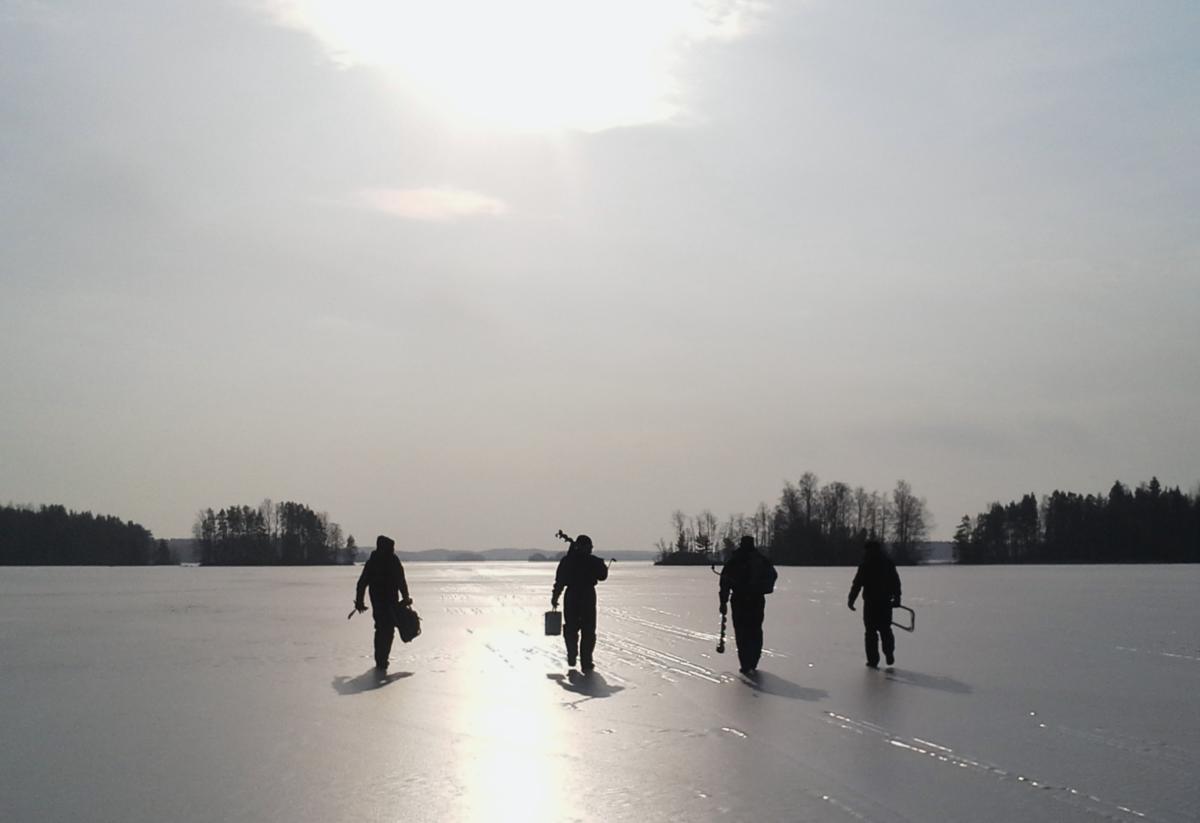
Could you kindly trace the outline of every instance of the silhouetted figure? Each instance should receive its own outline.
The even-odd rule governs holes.
[[[741,673],[750,674],[757,670],[763,647],[763,624],[765,608],[765,595],[773,590],[776,574],[773,564],[757,550],[752,537],[743,535],[739,546],[724,565],[720,577],[720,613],[725,616],[728,602],[732,603],[734,632]]]
[[[552,606],[557,608],[560,595],[565,587],[566,591],[564,601],[564,636],[569,666],[574,668],[578,654],[582,672],[590,672],[594,669],[593,652],[596,641],[596,584],[608,577],[608,568],[602,559],[592,555],[592,540],[586,535],[579,535],[571,544],[565,557],[559,562],[551,600]]]
[[[863,598],[863,619],[865,634],[866,665],[876,669],[879,664],[879,640],[881,639],[886,662],[890,666],[894,664],[895,639],[891,628],[893,607],[901,605],[901,583],[894,563],[884,552],[879,541],[869,540],[865,543],[863,559],[858,568],[848,597],[848,608],[855,610],[855,602],[861,590]]]
[[[365,612],[364,593],[369,590],[374,624],[374,648],[376,667],[380,672],[385,672],[388,667],[389,656],[398,622],[397,612],[402,605],[411,605],[411,601],[402,564],[394,551],[394,540],[381,534],[376,540],[376,548],[365,563],[357,584],[355,606],[359,613]]]

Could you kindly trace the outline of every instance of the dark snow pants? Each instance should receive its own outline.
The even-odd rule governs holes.
[[[753,670],[757,668],[761,656],[763,644],[763,625],[765,609],[765,596],[761,594],[738,594],[735,590],[730,597],[735,638],[740,667],[744,670]]]
[[[875,602],[863,601],[863,619],[865,630],[865,651],[868,664],[876,667],[880,662],[879,642],[881,638],[884,656],[890,658],[894,655],[895,641],[891,626],[892,618],[892,607],[889,601]]]
[[[593,652],[596,641],[596,594],[594,586],[578,587],[567,587],[564,596],[564,638],[569,660],[575,660],[577,653],[582,668],[590,668],[593,664]]]
[[[396,621],[395,612],[399,607],[399,603],[386,606],[382,606],[372,603],[372,613],[374,621],[374,650],[376,665],[380,668],[387,668],[390,654],[396,630]]]

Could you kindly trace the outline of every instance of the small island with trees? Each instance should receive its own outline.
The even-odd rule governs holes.
[[[274,504],[268,498],[256,507],[233,505],[215,512],[210,507],[199,514],[192,529],[202,565],[299,565],[350,564],[354,562],[357,548],[352,535],[343,542],[341,526],[330,520],[326,513],[317,513],[305,504],[290,502]]]
[[[657,565],[706,565],[724,561],[743,535],[749,535],[779,565],[856,565],[861,558],[863,542],[870,536],[889,545],[892,558],[899,564],[914,564],[922,559],[922,545],[927,541],[932,522],[924,499],[916,496],[908,482],[900,480],[889,495],[836,481],[821,485],[813,472],[805,472],[796,483],[786,481],[774,509],[761,502],[752,515],[734,514],[721,521],[709,509],[690,517],[680,510],[672,513],[673,539],[659,539]]]

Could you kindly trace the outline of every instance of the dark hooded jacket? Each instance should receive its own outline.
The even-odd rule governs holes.
[[[864,603],[876,605],[893,605],[899,602],[901,595],[901,586],[900,579],[893,561],[879,547],[867,550],[854,578],[848,600],[852,605],[861,591]]]
[[[582,589],[589,587],[594,588],[599,581],[607,580],[608,569],[604,561],[591,553],[591,547],[577,542],[572,544],[566,555],[558,564],[552,597],[556,601],[564,588]]]
[[[773,564],[751,543],[744,542],[734,550],[722,569],[720,576],[720,601],[723,605],[729,600],[731,593],[736,598],[762,597],[762,590],[758,588],[758,581],[768,573],[774,582]]]
[[[357,603],[363,604],[364,591],[369,590],[372,607],[379,608],[399,603],[401,594],[406,601],[410,597],[402,564],[393,551],[386,551],[376,548],[369,557],[364,566],[357,584]]]

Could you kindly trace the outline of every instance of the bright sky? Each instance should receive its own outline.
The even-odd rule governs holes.
[[[160,537],[188,536],[197,509],[270,499],[306,501],[365,542],[384,531],[406,549],[553,546],[555,529],[590,532],[599,548],[646,548],[668,532],[672,509],[750,512],[804,472],[885,491],[903,477],[930,503],[940,538],[992,500],[1054,490],[1105,491],[1115,478],[1195,486],[1200,466],[1200,5],[1183,2],[763,2],[671,0],[371,2],[367,0],[234,0],[197,4],[9,1],[0,8],[0,502],[56,502],[143,522]]]

